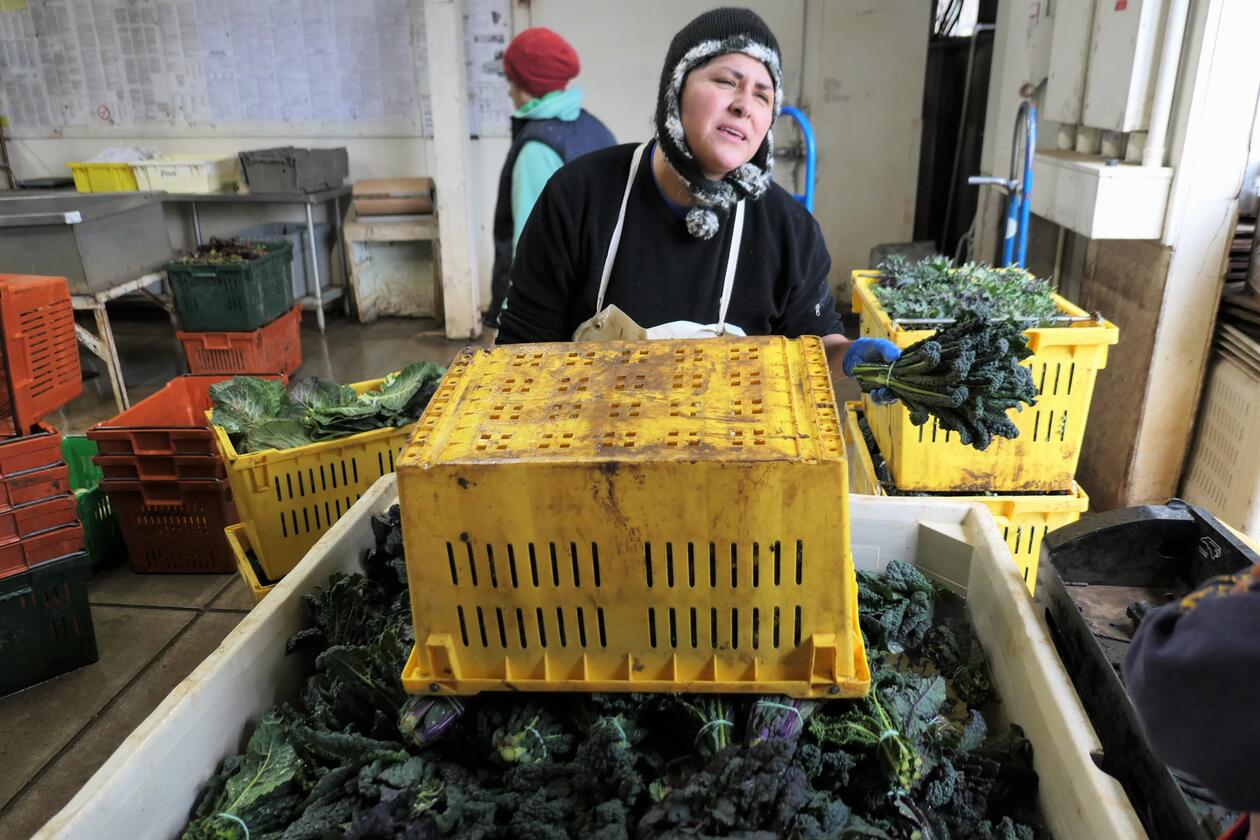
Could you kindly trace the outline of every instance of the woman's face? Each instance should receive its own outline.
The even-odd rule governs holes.
[[[739,52],[719,56],[692,71],[685,81],[681,97],[681,118],[686,139],[702,171],[709,180],[718,180],[753,158],[767,134],[773,113],[774,91],[767,67],[760,61]]]

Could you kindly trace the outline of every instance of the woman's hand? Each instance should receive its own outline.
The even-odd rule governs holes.
[[[844,355],[842,365],[845,376],[851,376],[855,365],[866,363],[885,363],[890,365],[900,357],[901,351],[890,341],[886,339],[863,337],[851,343]],[[896,402],[896,398],[887,387],[879,387],[870,392],[871,400],[878,405],[887,405]]]

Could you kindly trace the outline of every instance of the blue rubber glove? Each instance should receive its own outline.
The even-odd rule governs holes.
[[[901,352],[891,341],[886,339],[863,337],[854,341],[844,356],[842,368],[845,374],[852,377],[855,365],[866,363],[875,363],[890,364],[900,358]],[[878,405],[886,405],[894,403],[898,400],[887,387],[879,387],[870,392],[871,400]]]

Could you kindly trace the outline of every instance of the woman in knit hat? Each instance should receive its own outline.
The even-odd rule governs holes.
[[[603,123],[582,108],[583,92],[568,84],[580,71],[580,60],[570,44],[550,29],[535,27],[523,31],[510,42],[502,61],[509,84],[509,94],[517,109],[512,116],[512,143],[500,177],[494,224],[495,261],[492,273],[492,299],[488,313],[491,323],[496,322],[508,287],[513,251],[524,224],[545,184],[560,167],[583,154],[613,145],[616,140]]]
[[[701,14],[680,30],[670,44],[660,81],[653,140],[639,145],[623,145],[590,154],[564,167],[547,183],[519,239],[506,305],[500,315],[498,343],[635,338],[693,338],[727,335],[821,335],[835,374],[859,360],[894,360],[899,351],[889,342],[864,338],[852,344],[844,338],[828,282],[830,258],[817,223],[801,204],[771,181],[773,125],[783,103],[781,56],[776,38],[760,17],[748,9],[720,8]]]

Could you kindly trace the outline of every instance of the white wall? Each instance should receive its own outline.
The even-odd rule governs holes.
[[[832,284],[845,308],[849,307],[849,274],[853,269],[868,268],[870,248],[879,243],[909,241],[913,235],[921,130],[921,117],[931,5],[920,0],[816,0],[808,4],[804,97],[818,138],[819,153],[816,212],[833,259]]]
[[[746,4],[763,16],[776,34],[783,52],[786,101],[803,106],[815,124],[819,150],[816,213],[833,257],[833,284],[843,295],[850,269],[866,267],[868,249],[881,242],[909,240],[912,230],[919,144],[919,125],[930,11],[922,0],[749,0]],[[621,142],[650,137],[655,97],[666,49],[673,34],[695,15],[718,4],[704,0],[647,0],[637,3],[585,0],[518,0],[512,5],[515,31],[534,25],[556,29],[577,48],[585,68],[576,81],[586,92],[589,109],[607,123]],[[350,158],[350,179],[432,174],[439,190],[459,187],[433,170],[431,140],[404,136],[339,136],[337,131],[301,136],[234,136],[223,126],[199,137],[177,132],[97,135],[13,140],[11,148],[19,178],[66,174],[65,161],[86,159],[107,145],[154,145],[163,153],[195,152],[226,153],[277,145],[321,146],[346,145]],[[508,145],[507,138],[473,140],[474,169],[472,191],[477,230],[483,301],[489,299],[489,276],[493,258],[491,230],[498,176]],[[284,210],[214,209],[203,214],[203,234],[214,236],[280,217]],[[776,177],[790,189],[801,190],[804,184],[792,185],[792,161],[780,158]],[[796,141],[796,131],[785,123],[776,133],[780,146]],[[177,218],[172,221],[175,246],[183,247],[189,242]]]

